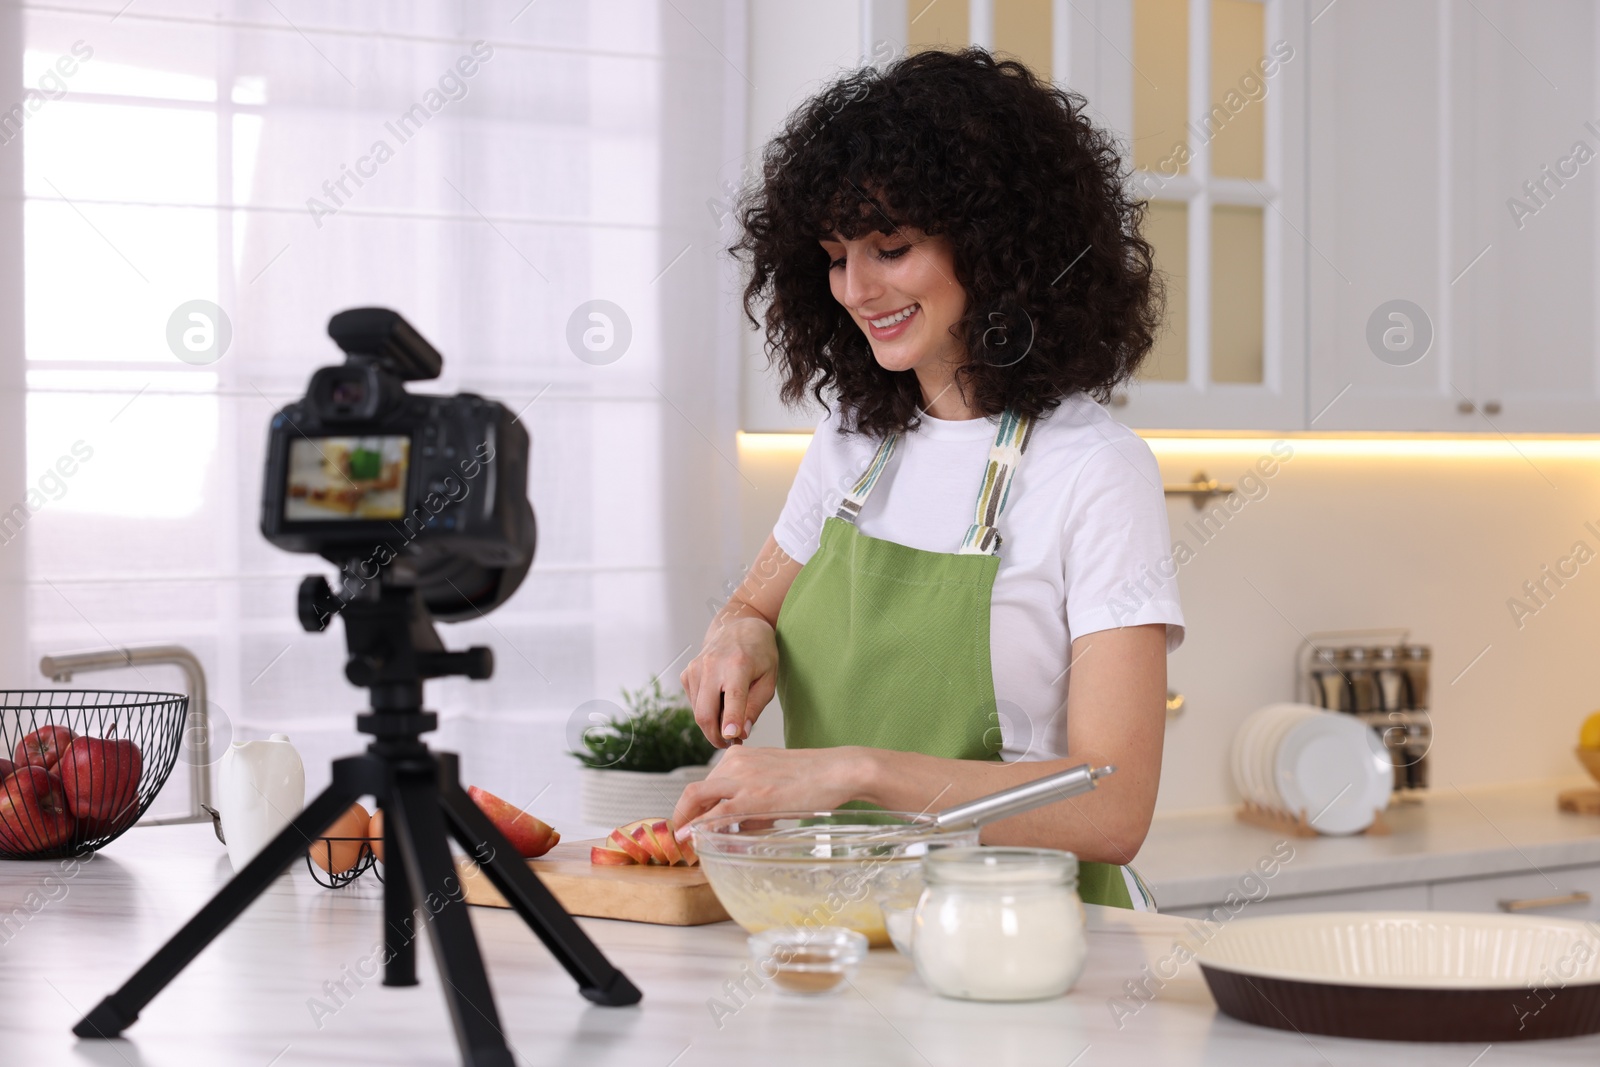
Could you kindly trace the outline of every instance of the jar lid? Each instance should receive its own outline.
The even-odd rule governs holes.
[[[1013,847],[981,847],[950,847],[931,850],[924,860],[924,878],[930,884],[1012,887],[1058,885],[1076,885],[1079,862],[1073,853],[1054,849]]]

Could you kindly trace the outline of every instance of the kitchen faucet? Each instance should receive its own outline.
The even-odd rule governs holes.
[[[179,667],[185,673],[189,698],[185,730],[190,742],[190,810],[187,815],[153,819],[141,819],[137,825],[146,826],[213,821],[207,809],[211,804],[209,719],[205,675],[198,658],[186,648],[176,645],[149,645],[43,656],[40,661],[41,673],[59,683],[70,682],[75,673],[151,665],[171,665]]]

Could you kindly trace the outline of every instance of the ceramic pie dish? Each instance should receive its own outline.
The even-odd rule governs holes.
[[[1574,1036],[1600,1032],[1600,925],[1569,920],[1507,915],[1430,912],[1360,912],[1272,916],[1227,924],[1195,954],[1220,1011],[1249,1023],[1285,1030],[1364,1039],[1491,1043]]]

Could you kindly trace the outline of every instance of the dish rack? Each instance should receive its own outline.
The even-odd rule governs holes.
[[[1232,777],[1244,800],[1236,812],[1238,820],[1293,837],[1389,833],[1383,814],[1390,802],[1393,777],[1390,756],[1380,737],[1359,720],[1305,703],[1282,703],[1265,706],[1247,717],[1236,732],[1230,756]]]
[[[1259,806],[1246,799],[1235,811],[1236,818],[1242,822],[1293,837],[1306,838],[1323,836],[1311,825],[1304,811],[1292,815],[1276,809]],[[1378,811],[1371,825],[1349,836],[1386,836],[1392,833],[1392,828],[1383,811]]]

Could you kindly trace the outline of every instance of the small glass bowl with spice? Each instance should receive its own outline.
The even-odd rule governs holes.
[[[770,928],[752,935],[747,942],[755,968],[763,979],[772,981],[779,990],[796,995],[825,995],[843,988],[854,974],[868,951],[868,939],[860,933],[843,927],[823,926],[815,927],[786,926]]]

